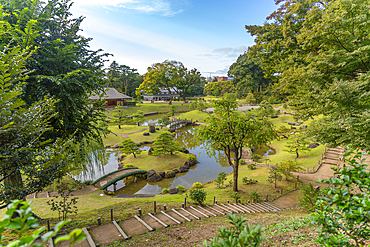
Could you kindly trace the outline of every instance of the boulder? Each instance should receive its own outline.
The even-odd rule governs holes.
[[[187,154],[189,154],[189,151],[188,150],[184,148],[184,150],[183,148],[180,152]]]
[[[151,133],[155,133],[156,129],[155,131],[155,126],[149,126],[149,132]]]
[[[122,148],[122,146],[121,146],[117,144],[118,145],[113,146],[116,148]]]
[[[296,129],[296,127],[291,127],[291,129]]]
[[[166,173],[162,171],[158,172],[158,174],[159,175],[163,178],[165,177]]]
[[[157,130],[161,130],[159,128],[155,128]]]
[[[144,143],[140,142],[136,145],[139,147]]]
[[[157,175],[155,176],[156,182],[162,181],[161,180],[164,178],[159,175]]]
[[[149,136],[149,133],[148,132],[144,132],[143,135],[145,136]]]
[[[287,121],[285,120],[281,121],[284,123],[287,123]]]
[[[302,125],[301,128],[307,128],[307,125]]]
[[[155,175],[147,178],[148,181],[151,182],[157,182],[162,180],[163,179],[160,175],[156,174]]]
[[[124,168],[124,165],[119,165],[118,167],[118,171],[119,170]]]
[[[288,122],[288,125],[295,125],[297,123],[293,122]]]
[[[177,169],[173,169],[173,172],[178,173],[179,173],[179,170]]]
[[[307,147],[310,148],[315,148],[319,146],[321,144],[317,143],[312,143]]]
[[[295,126],[300,126],[301,124],[302,123],[299,122],[295,123]]]
[[[177,194],[178,193],[178,189],[176,188],[172,188],[168,190],[170,191],[167,193],[172,194]]]
[[[125,156],[126,155],[121,154],[118,158],[118,162],[121,162]]]
[[[143,144],[149,144],[149,141],[144,141]]]
[[[295,132],[291,132],[290,135],[295,135]]]
[[[189,168],[190,167],[189,162],[186,161],[184,164],[184,167]]]
[[[173,171],[169,171],[165,174],[165,178],[171,178],[176,176],[176,173]]]
[[[194,166],[196,164],[195,160],[189,160],[188,162],[190,167]]]
[[[171,128],[167,130],[171,133],[173,133],[177,130],[175,128]]]
[[[147,174],[148,178],[153,176],[156,175],[156,171],[152,169],[150,170],[149,170]]]
[[[189,169],[183,166],[182,166],[180,167],[179,168],[179,172],[182,173],[189,171],[187,170]]]

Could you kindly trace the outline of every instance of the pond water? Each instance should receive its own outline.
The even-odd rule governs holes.
[[[192,187],[192,184],[196,182],[206,183],[215,180],[219,172],[232,173],[232,168],[227,163],[226,157],[222,151],[217,151],[216,154],[217,159],[214,157],[209,157],[203,145],[197,145],[194,134],[194,127],[188,126],[179,129],[175,136],[175,140],[179,142],[180,146],[184,147],[189,150],[189,152],[196,155],[199,163],[189,169],[189,171],[185,173],[179,173],[173,178],[166,178],[159,182],[149,182],[143,179],[138,179],[135,184],[132,176],[127,179],[121,180],[117,183],[117,189],[116,193],[121,194],[157,194],[161,193],[163,188],[173,188],[182,185],[187,189]],[[117,159],[121,151],[113,149],[106,149],[106,159],[103,169],[96,167],[94,173],[89,175],[89,180],[94,180],[109,172],[117,170]],[[87,180],[87,178],[81,175],[75,178],[81,180]],[[142,150],[148,150],[150,146],[142,146]],[[109,190],[113,190],[113,185],[107,188]],[[180,163],[177,168],[182,165]]]

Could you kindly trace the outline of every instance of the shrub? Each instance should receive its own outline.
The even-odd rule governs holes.
[[[246,163],[242,158],[239,162],[240,165],[245,165]]]
[[[233,180],[232,179],[228,181],[228,184],[231,188],[233,185]]]
[[[252,183],[253,180],[251,179],[246,178],[248,177],[243,177],[242,182],[247,185]]]
[[[270,118],[278,118],[278,115],[271,115]]]
[[[227,217],[229,219],[232,226],[229,231],[224,225],[219,228],[219,234],[215,238],[211,239],[209,244],[205,239],[202,244],[206,247],[213,247],[222,246],[226,247],[237,246],[258,246],[263,240],[262,233],[265,229],[258,224],[250,226],[247,222],[246,218],[240,216],[240,218],[235,215],[228,214]]]
[[[255,170],[256,168],[256,164],[252,163],[251,163],[247,165],[248,168],[252,170]]]
[[[168,194],[169,193],[169,189],[168,188],[164,188],[162,191],[162,194]]]
[[[251,193],[251,199],[257,202],[260,200],[261,195],[257,193],[259,192],[257,190]]]
[[[199,189],[204,187],[202,183],[198,182],[194,183],[193,184],[193,188],[198,188]]]
[[[179,185],[175,188],[177,188],[179,192],[184,192],[185,191],[185,187],[181,185]]]
[[[314,184],[310,183],[307,185],[303,183],[302,182],[301,191],[301,195],[303,196],[298,198],[300,206],[304,207],[305,208],[310,211],[314,211],[315,206],[320,190],[316,190],[313,185]]]
[[[189,154],[189,160],[192,160],[197,161],[197,158],[195,154]]]
[[[217,186],[217,187],[222,188],[224,184],[224,183],[226,180],[226,175],[228,175],[224,172],[220,172],[222,173],[219,173],[216,180],[215,181],[215,182]]]
[[[257,154],[253,153],[252,155],[252,159],[257,162],[260,158],[261,160],[261,156]]]
[[[135,167],[134,165],[129,163],[130,164],[126,164],[125,163],[124,168]]]
[[[204,190],[200,189],[192,189],[189,191],[190,195],[189,194],[190,199],[196,202],[201,205],[202,205],[202,203],[206,200],[206,196],[207,194]]]
[[[288,106],[285,102],[283,105],[284,110],[285,109],[289,108],[288,107]]]

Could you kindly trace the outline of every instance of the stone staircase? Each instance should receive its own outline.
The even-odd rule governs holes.
[[[114,220],[110,223],[102,225],[89,229],[84,228],[83,230],[87,236],[86,240],[75,243],[75,246],[90,247],[108,245],[118,241],[124,241],[134,236],[141,235],[147,232],[169,227],[168,226],[180,224],[200,219],[221,216],[228,214],[250,214],[266,212],[278,212],[284,209],[268,202],[263,203],[249,203],[245,204],[237,203],[217,204],[201,206],[192,206],[162,211],[155,213],[149,213],[143,216],[138,215],[126,220],[118,222]],[[65,241],[57,243],[57,246],[69,246],[69,242]]]

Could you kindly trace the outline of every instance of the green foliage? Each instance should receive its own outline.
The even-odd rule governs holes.
[[[200,189],[204,187],[202,183],[198,182],[194,182],[196,183],[193,183],[192,187],[195,188]]]
[[[234,175],[236,175],[239,167],[239,162],[242,158],[242,148],[247,147],[251,148],[258,145],[265,144],[275,138],[276,134],[272,127],[271,123],[254,118],[249,114],[242,115],[235,111],[237,104],[235,99],[231,98],[225,98],[218,101],[214,102],[215,108],[215,114],[213,114],[206,119],[207,124],[199,127],[196,131],[199,141],[202,141],[206,148],[209,154],[214,155],[216,150],[223,150],[227,158],[229,165],[234,169]],[[237,176],[234,176],[233,190],[237,191],[238,180]]]
[[[261,155],[254,153],[253,152],[252,157],[253,161],[257,162],[260,158],[261,160]]]
[[[285,134],[291,131],[292,130],[288,128],[284,125],[282,125],[278,127],[277,132],[280,134]]]
[[[144,118],[144,112],[140,110],[139,110],[134,114],[133,115],[133,120],[136,124],[137,123],[138,126],[140,126],[140,124],[144,123],[145,119]]]
[[[172,117],[177,113],[176,108],[174,105],[171,105],[169,109],[170,111],[170,113]]]
[[[124,167],[125,168],[135,167],[135,165],[128,163],[130,164],[125,164]]]
[[[256,102],[256,100],[253,94],[254,93],[249,92],[246,97],[246,102],[250,104],[255,104]]]
[[[169,189],[167,188],[163,188],[162,190],[162,194],[168,194],[169,193]]]
[[[125,111],[122,107],[123,106],[116,106],[112,114],[114,118],[112,122],[117,124],[119,128],[120,129],[121,129],[121,125],[126,124],[128,121],[127,115]]]
[[[370,239],[368,212],[370,208],[370,173],[367,165],[363,164],[362,152],[352,150],[344,155],[347,159],[346,166],[342,169],[332,168],[335,172],[334,176],[328,180],[321,181],[329,186],[322,189],[317,201],[314,214],[314,224],[319,227],[319,233],[318,242],[326,246],[364,246],[364,241]]]
[[[209,244],[205,239],[202,244],[206,247],[232,247],[236,246],[241,247],[254,247],[258,246],[263,240],[262,233],[265,229],[258,224],[250,226],[247,222],[246,218],[240,216],[240,218],[235,215],[228,214],[227,217],[230,221],[231,226],[229,231],[224,225],[219,228],[219,234],[215,238],[211,239]]]
[[[263,101],[259,104],[260,108],[259,106],[257,113],[257,116],[263,118],[270,117],[274,112],[274,111],[271,104],[268,102],[264,100],[265,101]]]
[[[168,132],[163,132],[158,136],[152,145],[152,146],[154,150],[152,153],[154,155],[167,154],[168,152],[171,156],[172,155],[177,151],[181,150],[181,148],[178,142],[176,141],[174,141],[173,136]]]
[[[126,154],[133,154],[133,155],[136,159],[136,154],[140,154],[141,152],[141,151],[135,142],[134,142],[129,138],[127,138],[122,140],[122,146],[121,150]]]
[[[158,118],[158,123],[161,127],[162,128],[164,126],[168,125],[170,123],[169,118],[168,116],[164,115],[163,114],[159,120]]]
[[[185,190],[186,190],[184,186],[180,185],[179,185],[175,188],[177,188],[179,192],[185,192]]]
[[[307,136],[301,133],[295,133],[295,135],[291,135],[288,140],[285,146],[288,149],[282,149],[290,153],[295,153],[297,158],[299,157],[299,153],[302,152],[308,152],[312,150],[313,149],[308,148],[308,146],[310,143]]]
[[[269,171],[268,182],[270,183],[274,183],[275,188],[276,188],[277,182],[277,181],[281,181],[282,179],[281,171],[277,165],[272,165],[271,167],[270,165]]]
[[[120,92],[124,92],[127,95],[131,96],[135,96],[135,90],[142,82],[142,77],[136,72],[137,70],[126,65],[120,65],[115,61],[113,61],[109,66],[106,73],[108,78],[109,86],[110,86],[116,89]]]
[[[246,166],[251,170],[255,170],[257,168],[256,165],[257,164],[251,163]]]
[[[242,182],[246,185],[252,184],[252,181],[254,180],[250,179],[246,178],[248,177],[243,177]]]
[[[218,188],[223,188],[223,186],[226,180],[226,175],[228,175],[224,172],[220,172],[222,173],[219,173],[216,180],[215,181],[216,184]]]
[[[74,197],[70,198],[70,196],[73,196],[72,191],[66,187],[64,185],[58,192],[60,195],[61,200],[57,200],[58,196],[46,202],[50,207],[51,205],[51,210],[54,211],[58,211],[59,219],[66,220],[68,215],[73,214],[77,214],[78,210],[76,206],[73,205],[77,204],[77,201],[78,197]]]
[[[197,158],[195,154],[189,154],[189,160],[192,160],[197,161]]]
[[[251,193],[251,199],[256,202],[259,202],[261,196],[258,192],[257,190]]]
[[[308,183],[308,185],[302,183],[300,188],[302,197],[298,197],[300,206],[304,207],[305,208],[309,211],[314,211],[315,209],[316,202],[318,198],[320,191],[319,189],[315,189],[312,183]]]
[[[203,111],[207,109],[207,105],[206,107],[205,103],[199,101],[195,101],[191,103],[189,107],[190,109],[194,110]]]
[[[204,190],[200,189],[192,189],[190,190],[189,191],[189,196],[191,200],[196,202],[200,205],[202,205],[205,200],[206,200],[206,196],[207,194]]]
[[[292,172],[298,172],[303,169],[298,161],[294,160],[287,160],[277,164],[279,172],[285,176],[286,180],[292,179],[294,178],[292,174]]]
[[[67,224],[70,220],[65,220],[58,223],[54,226],[53,230],[42,234],[43,231],[45,231],[45,227],[39,227],[39,225],[31,210],[30,206],[32,202],[23,201],[15,200],[10,203],[2,221],[0,221],[0,226],[1,240],[2,242],[3,238],[3,233],[10,230],[12,234],[16,235],[16,240],[10,241],[6,246],[25,246],[25,247],[32,246],[36,246],[36,239],[38,242],[38,244],[45,245],[51,237],[56,237],[61,230],[63,226]],[[69,241],[72,247],[76,242],[84,240],[86,236],[81,229],[75,229],[67,235],[60,236],[55,239],[55,244],[61,241]],[[5,246],[5,245],[1,242],[0,243],[1,246]]]
[[[205,95],[220,96],[224,95],[226,93],[234,93],[236,90],[232,82],[230,81],[221,81],[219,82],[212,82],[207,84],[204,89],[204,93]]]
[[[245,165],[246,163],[242,158],[240,161],[240,165]]]

